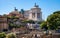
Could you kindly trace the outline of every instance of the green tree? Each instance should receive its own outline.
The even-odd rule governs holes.
[[[36,23],[40,24],[46,21],[39,21]]]
[[[47,21],[45,21],[40,24],[41,29],[47,30],[48,29],[47,25]]]
[[[60,14],[60,11],[56,11],[52,14]]]
[[[3,32],[1,33],[0,34],[0,38],[5,38],[6,36],[7,35]]]
[[[57,29],[58,27],[59,25],[60,27],[60,11],[57,11],[55,12],[49,16],[48,15],[48,19],[47,17],[48,24],[50,28],[50,29],[54,30],[52,29]]]
[[[21,14],[24,14],[24,9],[21,9]]]
[[[6,35],[6,38],[16,38],[16,34],[12,33],[10,33]]]
[[[2,15],[5,17],[7,17],[7,15],[5,14]]]
[[[36,23],[32,20],[24,20],[21,22],[26,23]]]

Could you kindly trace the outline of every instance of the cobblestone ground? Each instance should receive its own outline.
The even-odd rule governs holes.
[[[43,34],[42,32],[32,32],[28,34],[19,34],[18,33],[17,38],[60,38],[60,34],[58,33],[53,33],[50,35]]]

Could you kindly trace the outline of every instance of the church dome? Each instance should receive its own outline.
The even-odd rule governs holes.
[[[11,15],[11,13],[14,14],[19,14],[18,8],[17,10],[15,6],[14,11],[10,12]]]
[[[15,7],[14,11],[10,12],[8,16],[12,16],[19,17],[23,17],[23,14],[20,13],[20,11],[18,11]]]
[[[9,13],[11,14],[19,14],[19,11],[13,11],[11,12]]]

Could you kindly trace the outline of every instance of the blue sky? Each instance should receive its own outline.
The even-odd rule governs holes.
[[[28,10],[32,8],[33,8],[35,2],[36,4],[37,2],[37,6],[38,4],[41,9],[42,13],[42,18],[45,20],[48,16],[49,15],[53,13],[55,11],[59,11],[60,9],[60,0],[0,0],[0,15],[7,14],[15,9],[13,8],[16,7],[20,12],[20,9]]]

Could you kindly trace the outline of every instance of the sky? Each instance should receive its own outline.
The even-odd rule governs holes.
[[[59,11],[60,9],[60,0],[0,0],[0,15],[7,14],[8,14],[14,10],[14,6],[15,7],[20,11],[20,9],[29,10],[34,7],[35,2],[38,6],[39,4],[39,8],[40,7],[42,12],[42,16],[43,20],[46,20],[49,15],[56,11]]]

